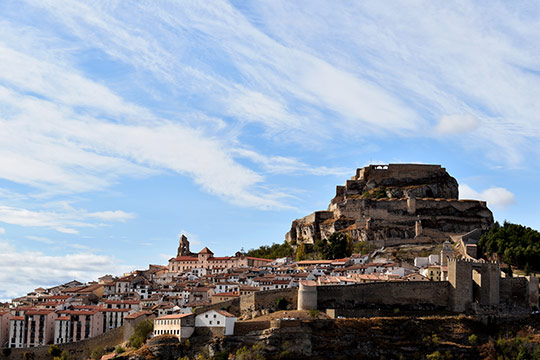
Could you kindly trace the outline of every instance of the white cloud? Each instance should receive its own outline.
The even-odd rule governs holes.
[[[243,157],[249,159],[263,167],[267,172],[275,174],[300,174],[323,175],[329,175],[342,176],[350,174],[353,170],[345,168],[331,168],[323,166],[322,167],[312,166],[290,157],[276,156],[267,156],[248,149],[236,148],[232,152],[239,157]]]
[[[117,259],[109,256],[99,255],[91,252],[73,253],[57,256],[48,255],[38,251],[19,251],[9,243],[3,242],[0,246],[2,250],[0,254],[0,301],[6,301],[11,298],[23,295],[38,287],[48,287],[60,284],[75,279],[84,282],[96,279],[106,273],[121,274],[130,266],[121,264]]]
[[[492,187],[482,191],[478,192],[473,189],[469,186],[465,184],[460,184],[459,189],[460,199],[475,199],[487,201],[488,206],[492,206],[497,209],[504,209],[511,205],[515,203],[515,195],[507,189],[499,187]]]
[[[474,130],[480,126],[480,122],[479,119],[471,115],[446,115],[441,117],[439,122],[436,127],[437,132],[444,135],[449,134],[458,134],[468,132]]]
[[[33,186],[52,193],[58,192],[71,193],[105,188],[122,176],[141,177],[165,171],[172,171],[192,177],[203,189],[237,204],[265,208],[282,208],[282,193],[260,188],[264,178],[259,174],[237,163],[231,153],[231,142],[226,136],[219,139],[209,136],[201,130],[151,116],[149,111],[125,102],[102,85],[84,85],[87,80],[76,74],[70,74],[68,69],[59,69],[13,51],[6,54],[14,73],[24,73],[23,68],[17,68],[19,63],[35,65],[34,76],[51,79],[58,75],[57,81],[63,82],[60,91],[70,95],[72,90],[79,94],[75,99],[58,95],[49,102],[48,86],[35,86],[30,79],[24,76],[11,76],[6,79],[14,84],[16,89],[9,89],[0,85],[0,102],[8,110],[0,113],[0,165],[4,170],[0,176],[8,180]],[[135,115],[143,121],[111,122],[81,111],[81,107],[113,117],[117,116],[129,118]],[[91,106],[82,100],[87,97],[99,99]],[[94,216],[116,216],[111,213],[102,213]],[[44,99],[27,94],[36,92]],[[103,102],[110,97],[115,98],[109,102]]]
[[[6,233],[5,229],[1,227],[0,228],[0,235],[2,235]]]
[[[56,231],[68,234],[76,234],[79,232],[74,228],[85,227],[94,227],[100,225],[94,223],[92,220],[96,219],[109,222],[114,221],[118,221],[123,222],[134,217],[134,214],[121,211],[89,212],[83,209],[75,209],[68,206],[54,211],[46,210],[40,210],[36,211],[26,209],[0,205],[0,222],[28,227],[44,227],[57,230]]]
[[[52,240],[48,238],[40,236],[28,235],[29,236],[25,236],[25,238],[36,241],[41,242],[47,244],[52,244],[56,243]]]

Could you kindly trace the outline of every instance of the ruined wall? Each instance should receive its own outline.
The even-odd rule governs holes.
[[[360,307],[379,306],[383,305],[394,306],[401,306],[412,309],[445,309],[448,307],[449,291],[449,282],[380,282],[355,285],[337,286],[319,286],[317,289],[317,305],[318,309],[338,308],[352,309]]]
[[[298,297],[298,288],[288,288],[286,289],[282,289],[267,291],[256,292],[251,294],[245,295],[240,297],[240,310],[242,315],[247,315],[256,311],[260,311],[266,309],[273,311],[277,310],[276,307],[276,303],[278,299],[283,298],[286,300],[290,308],[295,309],[297,305]]]
[[[379,182],[386,179],[391,178],[398,180],[416,179],[427,178],[435,175],[448,175],[445,168],[443,168],[439,165],[409,164],[390,164],[386,165],[371,165],[357,170],[356,175],[351,179],[368,181],[370,180]]]

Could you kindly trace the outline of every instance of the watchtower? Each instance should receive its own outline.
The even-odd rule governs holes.
[[[453,259],[455,257],[453,249],[451,244],[447,239],[443,244],[443,246],[440,253],[440,262],[442,266],[444,266],[448,265],[448,261],[449,259]]]
[[[451,296],[451,307],[453,311],[462,312],[468,309],[473,302],[490,306],[498,306],[500,302],[500,270],[498,262],[476,262],[468,260],[448,259],[448,278],[453,290]]]

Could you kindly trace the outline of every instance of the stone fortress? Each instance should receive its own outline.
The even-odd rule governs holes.
[[[458,182],[439,165],[399,164],[388,165],[371,165],[357,170],[355,175],[342,186],[337,186],[336,195],[331,201],[326,211],[317,211],[303,218],[294,220],[290,230],[286,235],[286,240],[291,244],[306,243],[311,244],[320,239],[324,239],[336,232],[346,232],[353,241],[370,241],[379,246],[396,245],[410,243],[421,243],[442,242],[449,239],[451,235],[467,233],[475,229],[488,230],[493,223],[493,216],[485,202],[473,200],[458,200]]]
[[[503,277],[498,263],[476,259],[476,244],[481,234],[493,225],[493,216],[484,201],[468,200],[458,200],[458,183],[440,165],[390,164],[386,165],[371,165],[357,170],[355,175],[342,186],[337,187],[336,194],[326,211],[318,211],[301,219],[293,221],[291,229],[286,235],[286,240],[292,244],[305,243],[312,244],[320,239],[325,239],[335,232],[346,232],[353,241],[366,241],[382,246],[410,244],[443,243],[440,257],[442,265],[447,268],[447,281],[392,281],[340,286],[330,285],[318,285],[314,282],[301,282],[298,293],[298,309],[309,309],[332,310],[346,315],[370,313],[373,309],[396,308],[411,310],[461,313],[465,312],[479,315],[528,314],[530,310],[538,307],[538,277]],[[456,258],[449,240],[455,242],[458,253]]]

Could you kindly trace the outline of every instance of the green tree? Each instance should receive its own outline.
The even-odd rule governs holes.
[[[301,261],[306,259],[306,247],[304,243],[302,243],[298,246],[296,254],[296,261]]]
[[[482,252],[490,256],[496,254],[506,262],[522,269],[529,265],[528,270],[540,270],[540,232],[525,226],[504,222],[503,226],[496,222],[487,233],[482,236],[479,242],[479,246]]]
[[[352,253],[351,241],[345,233],[338,232],[333,234],[327,239],[321,239],[315,242],[315,250],[318,251],[322,259],[337,259],[346,257],[351,255]]]
[[[129,340],[129,346],[134,348],[138,348],[142,346],[146,341],[148,337],[153,330],[153,320],[146,319],[138,323],[135,328],[134,332],[131,336]]]
[[[281,258],[286,257],[292,257],[294,254],[294,249],[290,244],[285,241],[284,243],[280,244],[275,244],[275,243],[270,246],[264,245],[256,249],[252,249],[248,250],[245,254],[246,256],[262,258],[271,259]]]

